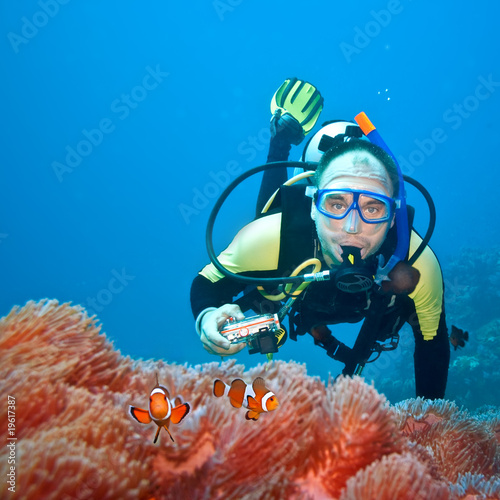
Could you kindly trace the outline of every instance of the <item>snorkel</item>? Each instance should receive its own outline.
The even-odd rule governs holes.
[[[409,247],[410,234],[408,226],[408,219],[403,175],[400,167],[395,157],[372,123],[363,111],[354,117],[356,121],[366,137],[374,144],[378,146],[388,153],[394,161],[397,168],[399,187],[397,195],[395,198],[396,204],[395,215],[396,219],[397,239],[396,249],[385,265],[383,261],[384,259],[382,255],[379,256],[379,262],[374,282],[380,287],[382,282],[390,280],[388,275],[398,262],[403,261],[406,257]]]

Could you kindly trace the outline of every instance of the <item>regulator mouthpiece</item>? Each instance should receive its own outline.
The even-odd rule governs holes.
[[[373,286],[374,280],[373,281],[374,268],[370,263],[361,258],[360,248],[348,246],[341,247],[343,251],[342,255],[343,261],[334,277],[334,283],[339,290],[349,293],[357,293],[369,290]]]

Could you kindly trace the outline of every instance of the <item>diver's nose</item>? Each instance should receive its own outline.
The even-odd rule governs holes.
[[[360,217],[357,210],[353,208],[347,216],[346,216],[344,224],[344,230],[346,233],[355,234],[359,232],[360,224]]]

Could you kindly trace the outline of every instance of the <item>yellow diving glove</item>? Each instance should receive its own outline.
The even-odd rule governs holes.
[[[324,100],[319,91],[310,83],[294,78],[289,78],[283,83],[275,93],[271,102],[271,112],[273,115],[271,121],[271,132],[273,137],[277,134],[285,133],[291,144],[298,145],[312,129],[316,123],[323,108],[323,104]]]

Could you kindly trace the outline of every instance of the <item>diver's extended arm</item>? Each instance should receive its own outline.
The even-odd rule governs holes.
[[[192,282],[190,299],[193,314],[196,319],[196,329],[205,348],[211,353],[221,355],[230,355],[242,349],[244,345],[231,346],[231,350],[226,349],[229,343],[218,332],[225,320],[231,316],[240,321],[244,317],[239,307],[233,303],[234,298],[245,288],[245,284],[223,276],[213,265],[209,264],[202,269]],[[276,273],[278,268],[280,240],[281,214],[273,214],[252,222],[239,231],[237,235],[227,249],[220,254],[219,258],[227,268],[236,273]]]
[[[287,179],[287,169],[283,168],[265,169],[263,176],[256,204],[256,217],[260,216],[263,209],[269,199],[273,194]],[[267,159],[267,163],[282,161],[287,161],[291,147],[291,140],[286,129],[281,131],[271,137],[268,155]]]

